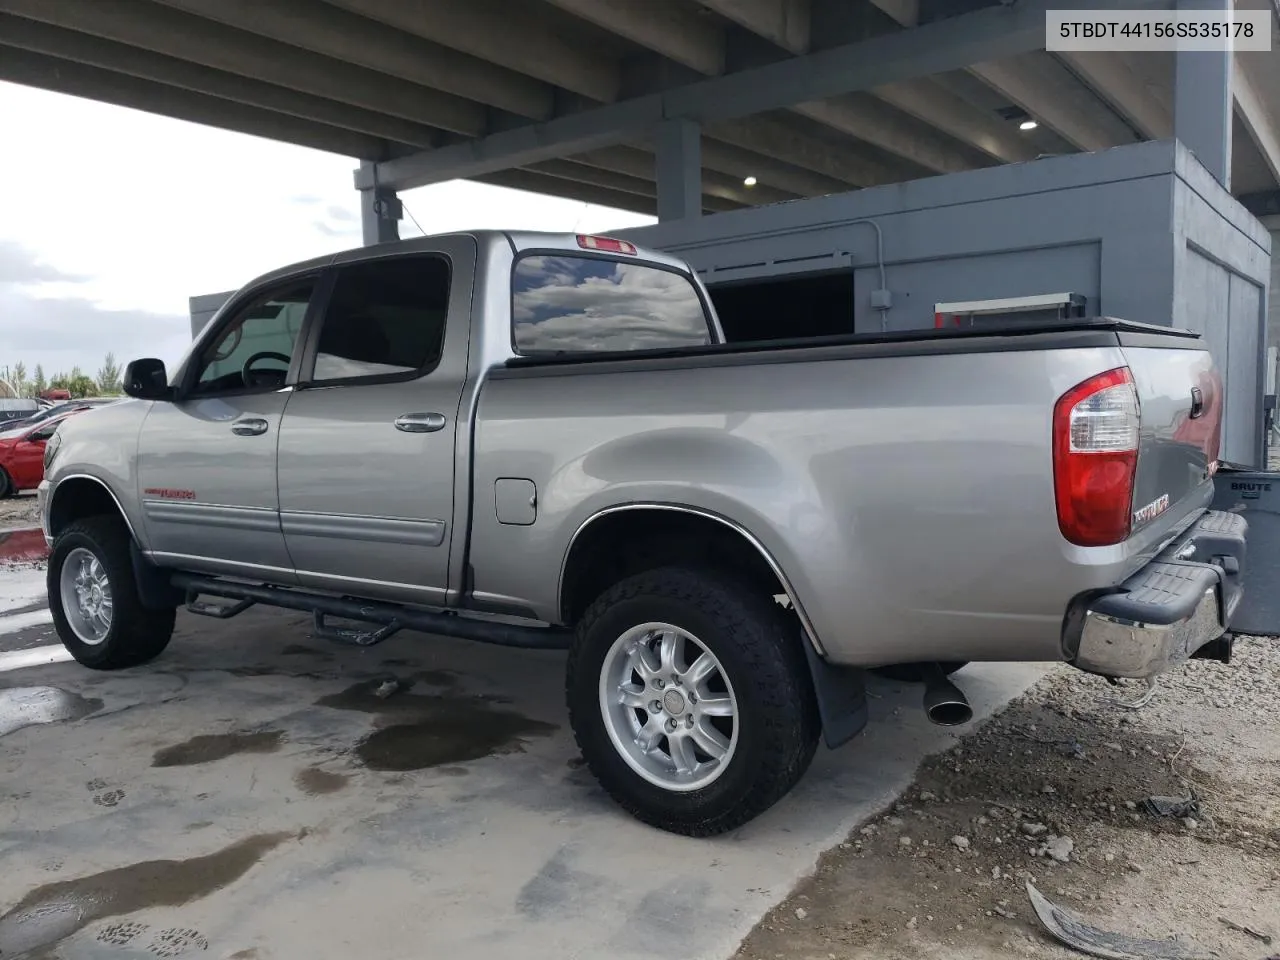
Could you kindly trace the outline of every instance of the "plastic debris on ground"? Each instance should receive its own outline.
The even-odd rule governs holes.
[[[1108,960],[1219,960],[1216,953],[1173,938],[1166,940],[1149,940],[1103,930],[1089,924],[1073,913],[1050,902],[1031,882],[1027,880],[1026,889],[1033,909],[1045,929],[1062,943],[1082,953]]]

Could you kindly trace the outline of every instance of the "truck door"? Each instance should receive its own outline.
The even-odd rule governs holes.
[[[434,250],[335,264],[329,302],[308,337],[300,382],[285,411],[280,434],[278,475],[282,525],[287,546],[303,585],[385,599],[443,605],[448,587],[450,539],[466,532],[454,529],[455,444],[468,442],[467,430],[456,422],[466,376],[475,245],[471,238],[445,238]]]
[[[279,426],[300,357],[300,332],[318,286],[319,274],[295,277],[250,293],[221,320],[181,372],[176,402],[155,402],[142,426],[138,443],[138,490],[151,547],[161,561],[188,568],[243,575],[278,582],[292,582],[293,574],[280,526],[276,480],[276,455]]]

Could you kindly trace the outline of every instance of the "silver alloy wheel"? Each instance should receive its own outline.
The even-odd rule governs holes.
[[[739,726],[736,696],[721,663],[702,642],[687,631],[667,623],[653,622],[632,627],[618,638],[605,655],[600,674],[599,697],[603,719],[611,741],[628,765],[648,782],[671,792],[686,792],[703,788],[718,778],[730,763],[738,742]]]
[[[98,558],[89,549],[78,547],[71,551],[63,562],[59,578],[62,607],[69,624],[78,639],[87,645],[95,646],[104,642],[111,627],[113,607],[111,588],[105,569]]]

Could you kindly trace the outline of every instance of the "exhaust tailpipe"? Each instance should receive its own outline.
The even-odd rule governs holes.
[[[964,693],[947,677],[937,663],[922,664],[926,686],[923,698],[923,706],[929,720],[935,724],[947,726],[959,725],[969,722],[973,716],[973,711]]]

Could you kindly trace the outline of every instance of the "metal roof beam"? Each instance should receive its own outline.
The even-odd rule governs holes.
[[[327,0],[348,11],[460,51],[601,102],[612,102],[618,97],[621,83],[620,65],[566,37],[540,16],[535,4],[508,0]]]
[[[1000,161],[1010,163],[1034,160],[1038,154],[1036,148],[1010,128],[1009,124],[976,107],[928,77],[875,87],[872,91],[878,98]]]
[[[1007,99],[1021,107],[1081,149],[1094,150],[1134,141],[1133,137],[1102,103],[1084,101],[1080,95],[1088,91],[1062,83],[1062,78],[1045,78],[1042,70],[1028,69],[1025,63],[1000,63],[1001,57],[979,57],[964,66]],[[903,27],[914,28],[919,16],[919,3],[905,0],[870,0],[874,5]],[[1129,8],[1164,8],[1169,6],[1168,0],[1136,0]],[[1041,11],[1041,41],[1035,48],[1003,54],[1008,57],[1043,50],[1043,5]],[[1097,5],[1104,9],[1124,9],[1124,3],[1107,3]],[[1054,9],[1080,9],[1074,3],[1069,7],[1048,6]]]
[[[761,205],[796,199],[798,195],[764,184],[749,188],[744,185],[741,177],[730,176],[706,167],[705,151],[708,144],[704,136],[704,167],[702,181],[703,194],[731,200],[746,205]],[[628,146],[617,146],[588,152],[566,158],[577,163],[605,170],[610,170],[648,181],[653,180],[656,170],[654,154],[645,150]]]
[[[700,13],[688,0],[648,0],[620,3],[615,0],[546,0],[552,5],[707,76],[719,75],[725,68],[725,39],[723,30],[713,19]]]
[[[704,130],[702,149],[704,170],[717,172],[741,180],[754,176],[760,185],[772,186],[798,197],[824,196],[849,191],[855,187],[848,182],[811,171],[790,161],[782,161],[715,139],[712,132]]]
[[[834,129],[900,156],[926,170],[937,172],[957,172],[987,165],[988,147],[998,144],[996,158],[1032,159],[1035,155],[1028,145],[1017,143],[1015,137],[1002,138],[998,120],[986,116],[956,96],[946,98],[940,88],[908,88],[906,84],[877,88],[876,95],[894,105],[888,107],[872,96],[852,97],[841,103],[827,102],[800,105],[795,111]],[[647,0],[646,4],[618,3],[613,0],[549,0],[552,4],[705,75],[719,75],[724,69],[725,41],[723,29],[686,0]],[[894,102],[894,94],[943,121],[943,134],[931,128],[909,109],[904,116]],[[948,137],[956,131],[965,131],[955,142]]]
[[[1173,115],[1151,94],[1143,80],[1130,69],[1123,54],[1098,51],[1071,51],[1058,53],[1058,57],[1100,97],[1108,102],[1149,139],[1165,139],[1173,136]]]
[[[1234,75],[1232,85],[1235,101],[1235,110],[1258,149],[1273,177],[1280,184],[1280,110],[1270,104],[1261,91],[1248,66],[1249,61],[1238,52],[1234,58]]]
[[[811,0],[697,0],[701,5],[736,23],[755,34],[794,54],[803,54],[809,50],[811,39]]]
[[[387,144],[381,139],[288,115],[171,87],[93,67],[14,48],[0,47],[0,80],[140,110],[150,113],[357,158],[378,159],[386,156]]]
[[[442,132],[430,127],[238,76],[96,37],[0,13],[0,42],[17,48],[103,69],[180,89],[212,96],[419,148],[438,146]]]
[[[403,188],[480,174],[624,142],[637,131],[649,129],[663,120],[678,117],[699,120],[705,125],[908,79],[917,78],[1040,49],[1044,40],[1044,13],[1047,8],[1085,8],[1092,0],[1025,0],[1011,7],[993,7],[892,34],[698,82],[679,88],[512,129],[480,139],[380,164],[379,180]],[[1105,7],[1157,5],[1146,0],[1102,0]]]
[[[527,169],[511,169],[465,178],[473,181],[537,194],[560,197],[578,201],[652,216],[656,215],[656,199],[576,181],[563,179]]]
[[[846,189],[895,182],[902,179],[901,172],[881,162],[864,157],[846,147],[804,134],[779,118],[768,116],[760,116],[746,120],[738,119],[724,121],[704,129],[704,135],[782,162],[794,162],[829,178],[849,184]]]
[[[706,75],[717,75],[723,70],[725,49],[723,29],[710,17],[696,13],[698,8],[684,0],[673,6],[670,0],[647,0],[646,4],[618,3],[613,0],[549,0],[561,8]],[[953,172],[985,165],[985,157],[967,152],[962,145],[868,96],[837,103],[827,102],[800,105],[795,111],[834,129],[897,154],[926,170]],[[780,143],[777,155],[802,167],[804,161]],[[948,107],[968,107],[971,115],[978,112],[958,99]]]
[[[796,108],[797,112],[842,133],[858,138],[934,172],[941,173],[960,172],[991,164],[987,158],[914,119],[904,116],[893,107],[865,94],[853,94],[841,98],[803,104]]]
[[[165,5],[248,32],[498,108],[532,120],[551,117],[555,100],[552,88],[515,72],[316,0],[159,0]]]
[[[1048,126],[1082,151],[1096,151],[1138,141],[1133,132],[1085,87],[1049,55],[1041,53],[995,62],[983,62],[972,67],[971,71],[1013,103],[1025,110],[1037,121]]]
[[[141,0],[112,0],[108,3],[50,3],[43,0],[0,0],[0,11],[159,53],[228,72],[469,136],[482,135],[487,128],[487,113],[480,104],[305,51]]]

